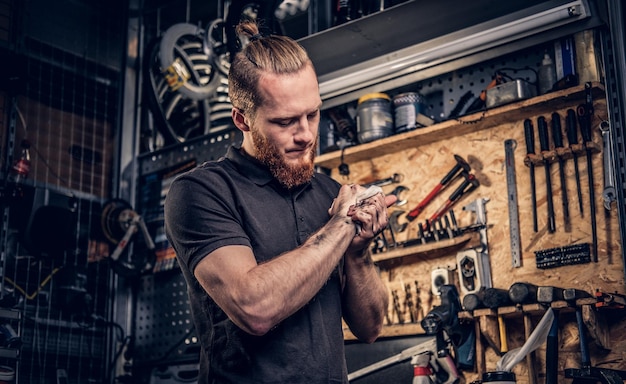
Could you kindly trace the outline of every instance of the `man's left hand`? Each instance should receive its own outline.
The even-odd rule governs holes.
[[[388,223],[388,219],[387,208],[392,205],[397,201],[397,197],[394,195],[385,196],[383,193],[379,193],[363,201],[359,204],[352,205],[348,211],[348,215],[356,225],[360,227],[348,250],[361,250],[367,247],[371,241],[387,227]]]

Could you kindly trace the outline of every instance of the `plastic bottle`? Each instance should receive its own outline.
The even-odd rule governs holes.
[[[544,57],[539,68],[538,73],[538,86],[539,94],[544,94],[550,92],[556,82],[556,71],[554,63],[550,56],[548,52],[545,52]]]
[[[411,384],[434,384],[430,376],[434,374],[431,369],[429,364],[430,360],[430,355],[425,353],[414,355],[412,358],[411,363],[414,369],[414,376]]]
[[[20,147],[20,155],[14,162],[9,172],[8,179],[11,190],[11,198],[21,198],[23,195],[23,189],[22,189],[24,182],[28,177],[30,170],[31,163],[30,150],[30,143],[26,140],[22,140]]]

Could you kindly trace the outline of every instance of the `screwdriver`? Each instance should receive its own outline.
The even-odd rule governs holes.
[[[550,150],[549,145],[549,140],[546,120],[544,116],[539,116],[537,121],[540,143],[540,148],[543,156],[543,160],[545,169],[545,173],[547,193],[548,225],[548,233],[554,233],[556,229],[553,201],[551,179],[551,166],[550,161],[546,158],[545,154]]]
[[[577,131],[577,117],[576,112],[572,109],[568,109],[566,117],[566,128],[568,140],[569,145],[572,150],[572,155],[573,157],[577,190],[579,206],[579,211],[583,217],[583,208],[582,195],[578,163],[578,155],[575,148],[571,147],[578,144]]]
[[[563,148],[563,139],[561,123],[561,116],[557,112],[553,112],[551,118],[552,135],[559,165],[559,170],[561,189],[564,218],[566,226],[569,224],[569,212],[567,190],[565,175],[563,156],[559,154],[559,150]]]
[[[527,150],[527,157],[530,170],[531,199],[532,203],[533,221],[533,228],[534,232],[538,232],[538,228],[536,206],[535,175],[533,159],[528,156],[529,155],[535,155],[534,132],[532,121],[529,119],[524,119],[524,127],[525,141]]]
[[[591,133],[591,120],[593,113],[593,106],[589,103],[578,105],[577,110],[577,115],[579,119],[581,134],[586,153],[586,157],[588,176],[591,221],[592,229],[592,245],[591,256],[594,262],[598,262],[597,251],[597,231],[595,203],[595,197],[594,182],[592,164],[592,150],[590,146],[592,142]]]

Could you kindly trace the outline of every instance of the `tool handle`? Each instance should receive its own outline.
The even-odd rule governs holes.
[[[557,112],[553,112],[551,118],[552,135],[553,139],[555,148],[563,148],[563,137],[561,123],[561,117]]]
[[[547,124],[546,120],[544,116],[539,116],[537,120],[538,129],[540,144],[540,148],[542,152],[547,151],[549,151],[549,140],[548,133]]]
[[[474,174],[468,174],[465,179],[450,196],[446,202],[429,218],[428,222],[433,223],[449,210],[450,207],[466,193],[468,193],[479,186],[479,183]]]
[[[546,384],[558,384],[558,332],[559,328],[558,321],[558,316],[556,312],[553,321],[547,337],[546,344]]]
[[[582,310],[578,305],[575,312],[576,317],[579,336],[579,340],[581,352],[581,362],[582,368],[590,368],[591,364],[590,356],[588,348],[587,340],[585,332],[585,327],[583,318],[582,314]]]
[[[414,208],[405,216],[408,221],[412,221],[418,217],[419,215],[436,195],[443,189],[444,185],[438,183],[429,194]]]
[[[581,134],[584,143],[591,142],[591,110],[588,104],[582,104],[577,107],[577,113],[580,125]]]
[[[534,131],[532,123],[533,122],[529,119],[525,119],[524,122],[524,127],[525,141],[527,150],[527,154],[534,154],[535,152],[534,135]]]
[[[463,194],[467,193],[477,187],[478,187],[479,183],[474,174],[469,174],[462,184],[453,192],[449,198],[450,202],[456,202]]]
[[[577,132],[576,112],[572,109],[568,109],[566,117],[566,128],[567,132],[568,142],[570,146],[574,145],[578,143]]]
[[[457,163],[442,179],[439,183],[443,186],[445,186],[454,178],[461,172],[464,171],[469,172],[471,166],[460,156],[455,154],[454,157]]]

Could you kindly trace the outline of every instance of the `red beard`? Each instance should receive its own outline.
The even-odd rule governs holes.
[[[287,164],[277,147],[270,141],[256,130],[252,129],[251,133],[253,141],[257,154],[256,159],[268,167],[273,176],[278,180],[280,184],[289,189],[302,185],[310,181],[314,173],[315,148],[317,148],[317,138],[315,144],[311,148],[309,155],[294,165]]]

